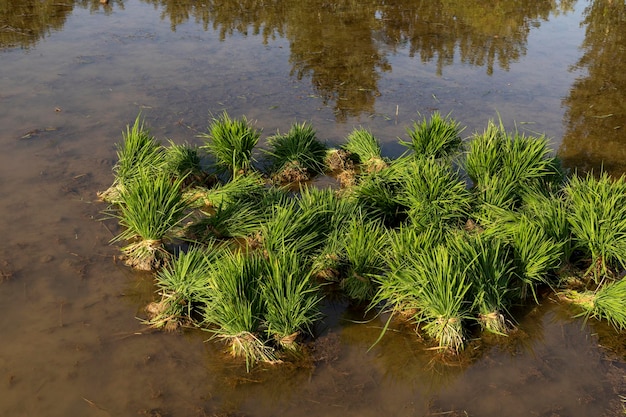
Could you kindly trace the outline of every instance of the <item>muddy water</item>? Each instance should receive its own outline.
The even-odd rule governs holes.
[[[568,167],[588,170],[603,165],[616,174],[625,172],[626,140],[624,136],[626,76],[626,15],[623,1],[490,3],[488,10],[474,1],[393,1],[381,6],[372,1],[327,3],[318,0],[261,2],[151,1],[22,1],[0,0],[0,232],[0,416],[198,416],[220,414],[259,416],[343,415],[599,416],[620,414],[619,395],[624,392],[624,353],[606,353],[624,347],[624,339],[569,318],[572,313],[548,301],[521,317],[520,332],[508,342],[469,346],[466,359],[444,365],[435,361],[408,329],[396,328],[369,352],[383,325],[382,318],[361,325],[362,313],[342,305],[330,305],[311,362],[300,367],[257,368],[248,375],[241,363],[225,358],[219,345],[204,342],[206,333],[167,334],[153,332],[141,324],[142,309],[155,295],[150,276],[132,272],[114,261],[118,250],[107,243],[116,232],[114,223],[99,221],[103,207],[93,198],[112,181],[111,170],[122,129],[141,112],[157,138],[193,142],[207,124],[208,114],[227,109],[232,116],[247,115],[268,135],[297,121],[311,120],[321,139],[336,143],[356,125],[366,126],[381,138],[389,156],[399,153],[396,139],[419,113],[450,112],[473,132],[499,113],[505,125],[529,132],[546,132]]]

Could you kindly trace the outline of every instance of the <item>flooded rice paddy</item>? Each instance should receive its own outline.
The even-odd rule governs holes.
[[[507,127],[547,135],[568,169],[585,171],[602,167],[617,175],[626,172],[626,67],[626,6],[623,1],[500,1],[487,5],[472,1],[327,2],[322,0],[229,2],[142,0],[20,1],[0,0],[0,196],[0,336],[0,416],[226,416],[438,416],[601,416],[622,414],[620,395],[626,395],[625,339],[600,324],[571,319],[574,312],[548,299],[520,316],[519,331],[508,339],[469,344],[463,357],[452,363],[437,361],[410,329],[394,328],[372,349],[386,320],[364,316],[362,308],[330,303],[310,360],[300,366],[256,367],[248,374],[243,363],[231,359],[202,332],[161,333],[143,326],[144,308],[155,296],[152,275],[134,272],[115,260],[120,251],[108,242],[117,232],[114,224],[99,221],[104,205],[96,201],[96,192],[109,187],[122,130],[141,112],[155,137],[200,144],[197,134],[205,130],[211,114],[247,115],[268,136],[297,122],[310,121],[323,141],[338,143],[356,126],[368,127],[382,140],[385,154],[394,156],[401,152],[397,139],[413,121],[438,109],[466,125],[467,136],[499,116]]]

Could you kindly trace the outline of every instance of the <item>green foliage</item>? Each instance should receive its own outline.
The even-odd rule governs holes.
[[[365,166],[367,171],[378,171],[387,166],[381,155],[381,147],[377,138],[369,131],[363,128],[359,128],[353,130],[348,136],[344,145],[343,148],[352,154],[357,156],[358,162]]]
[[[587,318],[592,317],[601,320],[607,320],[616,330],[621,331],[626,330],[626,277],[616,281],[611,281],[600,287],[595,291],[585,291],[581,292],[571,291],[566,291],[564,295],[570,301],[576,304],[584,310],[581,315]]]
[[[626,269],[626,177],[622,177],[616,180],[611,179],[606,173],[602,173],[598,179],[589,174],[584,178],[573,176],[565,189],[569,209],[568,214],[568,219],[572,229],[575,248],[581,250],[586,256],[591,258],[589,270],[598,282],[600,276],[610,274],[610,268],[621,267]]]
[[[465,163],[465,170],[474,183],[474,187],[481,201],[486,204],[507,209],[517,209],[521,204],[523,196],[533,193],[548,195],[559,188],[563,181],[563,176],[558,159],[551,157],[547,139],[543,136],[537,137],[526,137],[517,133],[511,135],[507,133],[502,125],[498,126],[490,122],[484,133],[475,135],[469,145],[469,151],[466,156]]]
[[[181,187],[184,177],[173,180],[166,174],[140,170],[133,180],[127,183],[120,195],[119,211],[113,214],[119,221],[124,230],[111,241],[115,242],[124,240],[131,242],[122,249],[127,257],[127,263],[139,269],[151,270],[159,266],[161,261],[167,254],[163,247],[163,243],[186,216],[188,205],[182,194]]]
[[[460,134],[463,130],[458,122],[453,119],[448,115],[444,118],[436,110],[428,121],[425,117],[419,122],[414,122],[412,128],[407,130],[410,141],[399,140],[400,144],[412,150],[416,156],[430,158],[444,158],[453,156],[461,150],[462,146],[462,141]]]
[[[113,184],[109,189],[104,192],[100,193],[100,197],[105,201],[112,203],[119,203],[119,195],[124,189],[126,184],[134,179],[142,171],[152,170],[157,171],[163,163],[164,159],[163,149],[153,136],[151,135],[138,115],[132,127],[127,126],[121,143],[116,144],[118,160],[113,168],[115,179]]]
[[[211,269],[210,262],[213,252],[209,252],[198,246],[192,246],[185,252],[181,252],[167,265],[156,274],[156,284],[162,296],[160,312],[150,320],[150,324],[160,327],[170,321],[183,319],[187,322],[191,322],[193,309],[199,304],[208,282]]]
[[[441,164],[432,158],[421,158],[406,163],[402,170],[402,180],[401,191],[397,198],[400,203],[407,208],[408,218],[416,226],[424,229],[432,225],[440,227],[455,226],[464,222],[470,210],[471,196],[465,184],[449,166]]]
[[[231,354],[236,357],[244,357],[248,368],[253,364],[259,361],[271,362],[276,360],[273,350],[258,335],[264,311],[264,302],[260,295],[259,282],[265,271],[265,261],[260,255],[253,253],[236,252],[225,250],[222,256],[212,263],[212,271],[209,276],[208,284],[202,296],[204,302],[203,315],[203,322],[212,333],[216,337],[224,341],[229,347]]]
[[[164,170],[169,173],[174,178],[180,177],[193,178],[198,178],[202,176],[203,172],[201,165],[201,159],[199,155],[197,147],[187,144],[177,144],[169,140],[169,146],[165,148],[164,159]]]
[[[384,228],[379,222],[366,220],[361,216],[355,216],[350,222],[343,236],[341,253],[345,255],[346,274],[340,284],[348,297],[358,300],[369,301],[374,297],[376,291],[375,282],[373,278],[383,273],[386,263],[382,251],[387,240],[387,236]]]
[[[289,349],[297,348],[296,340],[301,331],[311,333],[313,324],[321,317],[319,312],[318,305],[322,298],[317,286],[312,284],[310,268],[302,262],[300,255],[293,249],[286,248],[278,253],[270,253],[267,262],[267,268],[260,284],[260,292],[265,308],[264,322],[267,333],[275,339],[279,346]]]
[[[279,181],[284,182],[292,182],[305,181],[318,174],[323,173],[325,167],[324,163],[327,147],[317,139],[315,131],[310,124],[305,123],[299,124],[295,123],[285,135],[276,134],[268,139],[269,149],[265,151],[268,157],[271,170]]]
[[[208,133],[202,134],[199,136],[205,139],[205,147],[215,158],[217,167],[230,173],[233,178],[247,173],[251,170],[253,161],[252,153],[260,138],[260,132],[252,126],[245,116],[239,119],[232,119],[225,111],[220,117],[213,119],[208,129]]]

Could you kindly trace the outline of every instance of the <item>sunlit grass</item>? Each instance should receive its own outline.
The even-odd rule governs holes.
[[[377,138],[369,131],[363,128],[359,128],[353,130],[348,136],[342,148],[346,150],[357,157],[360,164],[365,167],[365,171],[376,172],[387,167],[387,164],[382,157],[380,144]]]
[[[289,248],[268,254],[266,271],[260,285],[260,293],[265,307],[264,322],[267,332],[276,342],[280,346],[287,349],[296,349],[298,338],[302,332],[311,334],[314,323],[321,318],[318,305],[322,298],[317,286],[311,281],[311,270],[303,261],[298,252]]]
[[[399,143],[413,151],[415,156],[422,157],[444,158],[453,156],[462,150],[462,140],[460,135],[463,130],[458,122],[453,119],[448,115],[444,117],[436,110],[427,121],[426,116],[419,122],[414,122],[412,128],[407,130],[409,141],[400,140]]]
[[[619,279],[621,280],[608,282],[601,286],[596,291],[585,291],[581,292],[573,291],[565,291],[562,295],[569,301],[579,306],[584,311],[581,315],[587,318],[592,317],[601,320],[605,320],[617,330],[622,331],[626,329],[626,278]]]
[[[218,168],[225,171],[229,172],[232,178],[248,173],[252,168],[253,159],[252,153],[260,138],[260,131],[254,128],[245,116],[238,119],[233,119],[224,111],[222,115],[212,120],[207,132],[199,136],[205,140],[205,147],[214,157]]]
[[[155,281],[162,299],[157,303],[153,303],[152,308],[153,317],[150,318],[149,323],[157,327],[176,325],[180,322],[189,323],[193,322],[192,314],[200,302],[208,284],[211,267],[210,263],[213,257],[214,252],[194,245],[185,252],[181,252],[167,265],[156,274]]]
[[[304,123],[299,124],[297,123],[292,125],[290,129],[287,133],[282,135],[278,133],[268,139],[269,148],[265,151],[268,157],[272,174],[277,181],[286,183],[291,182],[300,182],[308,180],[316,175],[324,172],[327,147],[317,139],[316,133],[310,124]]]
[[[265,260],[259,255],[255,253],[224,251],[223,255],[212,263],[212,271],[209,277],[209,281],[202,296],[204,307],[202,311],[204,324],[209,331],[213,333],[213,338],[217,338],[226,343],[232,356],[245,358],[248,369],[255,363],[260,361],[271,362],[277,361],[273,350],[259,334],[265,309],[264,303],[259,290],[259,283],[266,269]]]
[[[157,268],[161,265],[162,261],[167,259],[168,254],[163,245],[165,240],[171,237],[172,230],[186,217],[188,205],[182,194],[181,187],[184,177],[173,180],[167,175],[141,170],[132,181],[128,182],[120,195],[120,201],[117,211],[113,212],[113,216],[118,218],[120,225],[125,229],[114,238],[112,242],[123,241],[130,242],[121,249],[126,257],[126,262],[137,269],[150,270]]]
[[[158,171],[164,162],[164,156],[163,149],[145,126],[139,115],[138,115],[133,125],[127,125],[122,142],[116,144],[117,161],[113,169],[115,177],[113,184],[109,189],[99,194],[100,198],[106,202],[115,203],[119,202],[119,196],[128,182],[134,180],[140,171],[148,171],[146,170]]]
[[[409,220],[415,225],[424,229],[433,224],[440,227],[451,226],[457,226],[464,223],[471,207],[471,196],[464,182],[459,177],[448,165],[442,164],[432,158],[421,158],[406,162],[402,169],[401,184],[401,190],[397,198],[406,208]]]
[[[602,173],[596,180],[591,173],[584,178],[573,176],[565,190],[569,209],[568,214],[568,219],[572,229],[575,249],[581,250],[588,259],[589,271],[598,283],[602,275],[612,274],[610,270],[618,267],[626,268],[626,177],[615,179],[610,178],[607,173]]]

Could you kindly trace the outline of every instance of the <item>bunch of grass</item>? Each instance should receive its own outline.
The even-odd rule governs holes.
[[[330,214],[324,208],[316,207],[301,207],[297,200],[291,200],[279,205],[275,205],[269,209],[266,222],[261,227],[260,233],[262,246],[266,252],[278,253],[286,248],[292,249],[300,253],[304,257],[309,258],[324,246],[329,229],[329,223],[324,223],[324,219]]]
[[[218,184],[211,188],[207,189],[201,188],[195,189],[189,197],[190,201],[199,201],[203,205],[209,207],[215,207],[235,204],[243,200],[249,201],[254,200],[261,201],[267,193],[267,189],[264,186],[264,179],[257,173],[252,173],[245,176],[239,176],[223,184]]]
[[[513,221],[500,223],[496,228],[489,229],[487,234],[497,237],[509,243],[513,250],[514,270],[520,284],[516,288],[518,299],[525,300],[530,294],[537,303],[538,301],[536,290],[539,285],[552,285],[555,272],[561,264],[563,257],[563,242],[555,241],[546,232],[535,220],[523,214],[512,214]]]
[[[240,204],[221,204],[211,210],[200,210],[204,216],[191,225],[189,230],[196,239],[201,242],[209,242],[214,238],[218,239],[239,238],[245,238],[254,234],[260,231],[262,222],[264,221],[264,215],[252,202],[243,202]]]
[[[460,124],[452,119],[449,114],[443,118],[440,113],[436,111],[431,116],[429,121],[425,117],[419,122],[414,122],[412,128],[406,130],[411,141],[406,141],[400,140],[399,143],[413,151],[416,156],[430,158],[447,158],[455,155],[462,149],[462,140],[460,135],[464,128],[461,128]]]
[[[366,172],[377,172],[387,167],[387,164],[381,154],[381,147],[377,138],[369,131],[363,128],[359,128],[353,130],[348,136],[343,148],[351,154],[356,156],[358,158],[358,162],[364,167]]]
[[[172,180],[168,175],[160,172],[156,173],[149,170],[141,170],[134,178],[126,184],[119,197],[120,201],[118,209],[112,216],[119,218],[119,223],[125,229],[111,242],[124,241],[131,242],[122,248],[127,264],[137,269],[146,270],[152,270],[158,268],[169,256],[163,245],[165,240],[171,237],[174,230],[187,215],[188,205],[182,194],[181,186],[185,179],[184,177]]]
[[[360,182],[346,192],[346,196],[357,204],[366,216],[381,220],[386,226],[393,227],[398,225],[406,219],[406,207],[399,201],[398,196],[402,186],[402,183],[396,171],[392,169],[387,169],[382,171],[365,175],[360,178]]]
[[[259,282],[266,269],[266,262],[257,252],[247,253],[240,251],[224,250],[223,254],[213,262],[208,284],[200,297],[204,307],[202,311],[204,325],[213,333],[213,338],[217,338],[226,343],[232,356],[245,358],[248,370],[254,363],[261,361],[273,363],[277,360],[273,349],[265,343],[258,333],[262,324],[262,318],[264,314],[264,305],[259,288]]]
[[[467,273],[472,283],[471,291],[474,302],[474,308],[477,309],[479,323],[484,330],[498,334],[506,334],[509,329],[505,316],[514,300],[512,288],[514,273],[511,248],[501,240],[476,233],[461,233],[452,241],[459,253],[463,264],[469,265]]]
[[[431,250],[438,245],[446,242],[448,230],[431,227],[424,229],[411,224],[407,224],[388,231],[388,241],[389,249],[385,255],[387,262],[388,269],[393,270],[399,270],[410,264],[409,260],[414,257],[417,253]]]
[[[472,304],[468,299],[472,285],[467,273],[470,265],[465,264],[453,246],[440,244],[427,251],[418,251],[406,261],[402,268],[393,270],[385,277],[379,279],[380,286],[373,303],[385,303],[392,311],[411,316],[425,333],[436,341],[440,349],[457,352],[464,347],[465,337],[464,322],[472,317],[471,310]]]
[[[227,112],[223,112],[221,116],[213,119],[208,129],[208,133],[201,134],[200,137],[205,140],[205,148],[214,156],[218,169],[229,172],[233,178],[248,173],[252,168],[253,159],[252,153],[260,138],[260,131],[254,128],[245,116],[239,119],[231,119]]]
[[[164,161],[163,149],[153,136],[151,135],[138,115],[132,127],[127,125],[125,134],[123,132],[123,142],[116,144],[118,161],[113,168],[115,179],[111,187],[98,195],[102,200],[111,203],[119,203],[120,194],[124,189],[127,183],[135,179],[139,172],[149,170],[157,171]]]
[[[269,149],[265,151],[268,157],[273,178],[277,181],[283,183],[287,183],[307,181],[315,175],[323,173],[325,166],[324,162],[326,155],[327,147],[317,139],[315,131],[310,124],[305,123],[299,124],[295,123],[285,135],[277,134],[268,139]]]
[[[575,247],[591,259],[588,271],[597,283],[602,275],[611,275],[611,269],[619,267],[626,268],[626,177],[622,177],[616,180],[610,178],[607,173],[602,173],[596,180],[591,173],[584,178],[573,176],[565,189],[569,209],[568,214],[568,219],[571,226]]]
[[[543,136],[537,137],[526,137],[515,132],[512,136],[506,132],[502,124],[496,126],[491,120],[486,130],[481,134],[476,134],[470,143],[464,166],[467,173],[473,182],[480,201],[485,204],[508,209],[517,209],[521,205],[523,196],[533,193],[548,195],[552,192],[557,190],[563,179],[563,174],[558,161],[555,157],[550,156],[547,139]]]
[[[161,295],[160,302],[151,304],[147,310],[153,314],[148,323],[154,326],[169,329],[176,328],[179,323],[193,323],[192,314],[202,298],[201,294],[205,291],[211,270],[210,263],[214,252],[210,252],[199,246],[192,246],[185,252],[181,252],[167,265],[156,274],[156,284]]]
[[[169,141],[169,146],[165,148],[164,157],[164,171],[169,173],[174,178],[185,177],[188,183],[201,183],[205,174],[201,166],[201,159],[199,155],[197,147],[187,143],[179,144]]]
[[[318,307],[321,297],[318,286],[313,284],[311,278],[311,270],[303,263],[299,253],[292,248],[285,248],[278,252],[270,253],[266,265],[266,269],[264,277],[260,284],[260,293],[265,306],[264,324],[267,332],[277,343],[280,347],[292,350],[297,348],[297,339],[301,332],[311,333],[313,324],[321,317]]]
[[[329,188],[322,189],[311,187],[302,187],[298,196],[299,209],[304,212],[315,213],[320,224],[326,226],[324,234],[327,234],[341,227],[352,218],[358,209],[355,201],[339,197],[337,193]]]
[[[376,290],[374,277],[381,275],[384,271],[386,263],[382,253],[388,238],[385,229],[379,221],[368,221],[361,216],[357,215],[349,223],[343,236],[341,253],[345,254],[346,274],[341,281],[341,287],[349,298],[362,301],[369,301],[375,296]]]
[[[430,225],[445,226],[457,226],[465,221],[470,210],[472,199],[464,181],[446,164],[442,164],[433,158],[422,158],[407,161],[402,170],[402,190],[397,199],[406,207],[409,220],[415,225],[424,229]]]
[[[579,292],[571,290],[566,291],[562,294],[564,298],[583,309],[582,315],[586,318],[592,317],[599,320],[606,319],[617,331],[622,331],[626,329],[626,277],[616,281],[612,281],[600,286],[594,291],[587,291]]]
[[[533,220],[551,239],[562,244],[563,256],[563,262],[566,262],[570,257],[572,253],[571,232],[571,227],[568,220],[568,212],[567,203],[561,193],[548,196],[542,194],[532,193],[523,197],[522,213]]]

